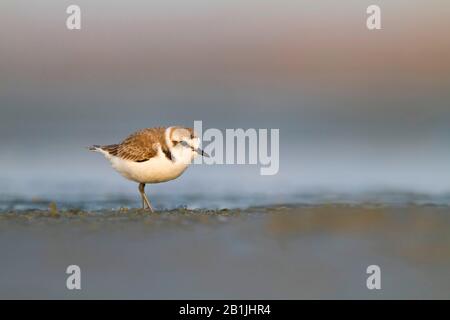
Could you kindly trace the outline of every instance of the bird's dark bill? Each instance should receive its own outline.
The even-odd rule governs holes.
[[[200,155],[206,157],[210,157],[208,154],[201,149],[199,148],[198,147],[195,151]]]

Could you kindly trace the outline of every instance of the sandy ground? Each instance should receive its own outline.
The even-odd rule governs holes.
[[[450,298],[450,208],[435,206],[409,206],[397,207],[366,204],[361,205],[330,204],[318,206],[284,206],[214,211],[181,209],[150,214],[144,211],[127,209],[89,212],[76,210],[60,211],[54,206],[47,210],[7,211],[0,213],[0,298],[24,298],[39,299],[52,298],[75,299],[83,298],[168,299],[333,299]],[[80,265],[82,276],[82,289],[70,291],[66,289],[66,267],[73,264]],[[366,267],[373,264],[380,265],[382,290],[368,290],[366,286]]]

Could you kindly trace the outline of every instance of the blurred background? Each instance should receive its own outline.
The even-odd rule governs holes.
[[[82,30],[67,31],[65,9],[75,1],[41,1],[4,0],[0,4],[0,190],[3,204],[14,199],[47,199],[77,201],[121,196],[138,205],[136,185],[121,178],[100,155],[87,152],[84,147],[89,145],[117,143],[138,128],[172,125],[192,126],[194,120],[203,120],[203,128],[280,128],[280,172],[274,176],[260,176],[259,167],[246,165],[193,166],[178,180],[147,188],[159,206],[172,207],[188,204],[193,207],[250,205],[262,202],[287,202],[313,195],[356,194],[420,194],[429,201],[450,202],[450,36],[450,2],[442,0],[376,0],[382,11],[382,30],[370,31],[366,28],[366,8],[375,1],[289,0],[272,1],[234,0],[76,1],[81,8]]]
[[[1,0],[0,11],[0,298],[192,298],[246,299],[351,298],[448,298],[450,290],[450,35],[450,2],[446,0],[245,0],[49,1]],[[194,165],[179,179],[145,189],[158,212],[153,215],[125,208],[140,207],[137,185],[120,177],[101,155],[86,151],[86,145],[117,143],[139,128],[174,125],[192,126],[195,120],[203,120],[203,128],[280,128],[280,169],[278,175],[262,176],[257,165]],[[82,267],[82,291],[68,291],[65,286],[67,266],[73,264]],[[382,270],[382,291],[366,289],[366,267],[376,263]],[[382,30],[370,31],[366,28],[366,8],[374,3],[381,7]],[[74,3],[81,7],[81,31],[66,29],[66,8]],[[183,210],[199,208],[250,208],[243,210]]]

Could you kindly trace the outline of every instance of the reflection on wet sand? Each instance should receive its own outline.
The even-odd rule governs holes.
[[[291,206],[255,207],[243,210],[197,210],[179,209],[150,214],[142,210],[128,209],[94,211],[74,210],[59,210],[54,204],[47,210],[7,211],[0,213],[0,251],[2,255],[0,282],[0,297],[7,298],[217,298],[449,298],[450,286],[450,214],[450,209],[445,206],[388,206],[367,203],[358,205],[334,204],[311,206]],[[80,265],[85,276],[83,290],[75,295],[64,289],[64,267],[74,263]],[[373,263],[381,266],[383,280],[381,291],[374,293],[365,287],[365,268]]]
[[[344,235],[359,235],[377,240],[376,244],[382,246],[386,253],[395,254],[403,258],[425,263],[437,263],[441,261],[450,261],[450,235],[447,231],[450,226],[449,208],[444,208],[412,206],[396,208],[379,206],[360,206],[328,205],[310,208],[298,208],[282,213],[271,215],[267,224],[270,233],[279,236],[317,234],[327,234],[334,233]]]

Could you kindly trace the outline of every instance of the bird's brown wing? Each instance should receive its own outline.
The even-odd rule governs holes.
[[[156,156],[158,152],[158,148],[160,145],[162,150],[167,156],[167,151],[170,155],[170,152],[165,142],[165,128],[148,128],[136,132],[127,137],[122,143],[115,145],[103,146],[102,149],[109,152],[112,155],[119,157],[123,159],[138,162],[148,161],[151,158]]]

